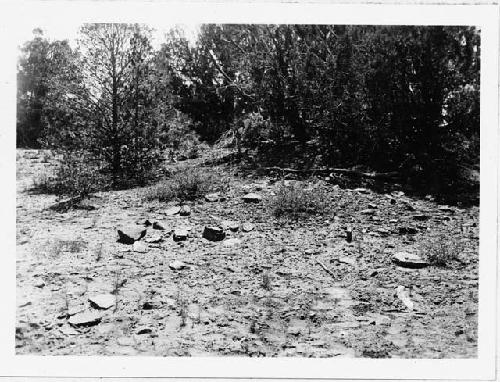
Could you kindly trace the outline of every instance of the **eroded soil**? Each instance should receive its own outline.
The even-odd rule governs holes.
[[[35,178],[50,165],[41,153],[34,151],[18,151],[17,172],[17,306],[16,349],[17,354],[72,355],[157,355],[164,356],[233,355],[264,356],[433,358],[476,357],[477,347],[478,255],[478,207],[463,209],[455,208],[441,209],[433,201],[413,199],[401,194],[387,195],[361,190],[343,189],[321,180],[321,186],[328,190],[334,214],[293,221],[274,218],[269,202],[281,182],[271,178],[234,177],[225,201],[191,203],[191,216],[165,215],[169,205],[143,201],[140,189],[101,193],[88,202],[95,210],[74,210],[58,213],[49,209],[55,202],[55,196],[35,194],[29,191]],[[463,242],[464,248],[458,259],[442,267],[432,265],[419,269],[410,269],[394,265],[391,256],[400,251],[419,253],[422,242],[432,234],[452,227],[459,227],[455,239]],[[144,239],[148,252],[133,252],[132,246],[118,243],[116,227],[135,224],[142,219],[161,220],[170,228],[189,228],[188,240],[176,243],[169,232],[149,229]],[[202,238],[203,227],[225,220],[252,223],[255,228],[248,232],[226,230],[226,239],[237,238],[242,242],[212,242]],[[72,327],[68,319],[81,311],[96,312],[101,319],[98,324],[86,327]],[[99,294],[114,294],[115,305],[107,310],[95,309],[88,299]],[[398,286],[405,287],[415,308],[411,310],[397,297]],[[241,197],[249,192],[258,192],[264,199],[259,203],[245,203]],[[174,271],[168,265],[175,260],[184,261],[190,268]],[[353,226],[353,242],[347,243],[346,226]],[[148,243],[145,239],[161,235],[160,243]]]

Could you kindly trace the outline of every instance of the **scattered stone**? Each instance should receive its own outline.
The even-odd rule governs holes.
[[[122,227],[117,229],[117,230],[119,237],[118,242],[120,242],[126,244],[133,244],[134,242],[139,240],[145,236],[147,231],[146,229],[137,226],[133,226],[131,227]]]
[[[205,195],[205,200],[208,202],[215,202],[222,201],[222,197],[221,197],[220,193],[213,193]]]
[[[93,326],[99,324],[102,319],[101,315],[99,313],[95,312],[83,312],[85,313],[80,313],[73,316],[69,319],[68,323],[73,326],[76,327],[82,327]]]
[[[164,300],[166,306],[170,308],[175,308],[177,305],[175,300],[171,298],[166,298],[165,301]]]
[[[137,224],[142,225],[146,227],[148,227],[152,225],[153,224],[151,220],[147,219],[139,219],[137,222]]]
[[[115,305],[116,299],[115,295],[109,294],[100,294],[102,295],[97,295],[89,298],[89,302],[94,308],[106,310]]]
[[[191,209],[188,205],[185,205],[181,206],[179,213],[180,216],[187,216],[191,215]]]
[[[136,344],[135,340],[133,338],[129,337],[119,337],[117,340],[118,345],[123,346],[135,346]]]
[[[262,200],[262,196],[256,193],[249,193],[243,196],[243,200],[247,203],[258,203]]]
[[[226,247],[231,247],[236,246],[241,244],[241,240],[237,238],[229,238],[231,239],[224,240],[223,245]]]
[[[145,239],[146,242],[149,243],[157,243],[163,240],[161,235],[155,235]]]
[[[34,286],[37,288],[41,288],[45,287],[46,284],[45,283],[43,280],[39,280],[35,282]]]
[[[133,251],[136,252],[141,253],[145,253],[148,251],[148,247],[145,243],[138,241],[139,242],[134,242],[133,247]]]
[[[184,229],[175,229],[173,235],[173,240],[178,242],[179,241],[183,241],[187,240],[188,234],[188,230]]]
[[[173,270],[183,270],[181,269],[189,268],[189,266],[181,261],[177,260],[175,260],[169,264],[169,268],[170,268]]]
[[[224,239],[225,237],[225,233],[222,227],[216,226],[205,226],[203,233],[203,238],[204,238],[210,241],[220,241]]]
[[[404,227],[399,227],[399,233],[400,235],[411,234],[417,234],[418,231],[417,228],[410,226],[402,226]]]
[[[172,216],[180,213],[181,209],[182,208],[178,206],[174,206],[165,210],[165,215],[170,216]]]
[[[79,332],[70,326],[68,326],[64,325],[59,328],[59,331],[63,334],[67,336],[76,335],[80,334]]]
[[[148,310],[157,309],[161,308],[161,303],[158,301],[147,301],[143,303],[142,309],[144,310]]]
[[[353,238],[353,232],[352,227],[348,227],[346,230],[346,241],[349,243],[351,243]]]
[[[353,190],[356,192],[358,192],[364,194],[368,194],[369,192],[369,190],[365,188],[357,188]]]
[[[414,304],[412,300],[410,298],[408,290],[403,286],[401,286],[401,285],[397,287],[396,292],[398,297],[411,312],[414,308]]]
[[[338,262],[348,264],[354,266],[356,263],[355,259],[350,258],[348,257],[342,256],[337,259]]]
[[[373,209],[377,209],[378,207],[377,205],[373,203],[369,203],[368,206],[368,208]]]
[[[154,221],[152,225],[152,228],[156,230],[167,230],[168,224],[167,222],[159,221]]]
[[[254,225],[251,223],[247,222],[242,224],[242,230],[245,232],[249,232],[253,230],[254,229]]]
[[[454,213],[455,211],[450,207],[446,205],[441,205],[443,206],[439,206],[438,209],[442,212],[450,213]]]
[[[412,268],[416,269],[421,268],[428,266],[428,263],[419,256],[418,255],[406,252],[399,252],[394,254],[392,260],[396,265],[408,268]]]
[[[139,327],[136,332],[138,335],[147,334],[151,334],[153,331],[154,330],[150,327],[142,326],[144,327]]]
[[[429,215],[421,214],[415,214],[417,215],[413,215],[413,219],[417,221],[426,221],[430,219],[430,217]]]
[[[222,225],[224,229],[228,229],[233,232],[237,232],[239,229],[239,222],[235,221],[226,220],[222,222]]]
[[[388,229],[381,227],[380,227],[376,229],[376,232],[380,234],[382,236],[388,236],[390,233]]]

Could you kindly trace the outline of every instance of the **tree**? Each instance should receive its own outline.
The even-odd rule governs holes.
[[[17,84],[17,147],[40,147],[39,139],[43,136],[46,129],[47,97],[52,79],[65,71],[74,58],[74,53],[67,41],[55,41],[51,42],[45,38],[41,29],[35,29],[33,32],[35,37],[23,45],[18,65]]]
[[[70,84],[60,76],[53,86],[53,93],[59,111],[51,121],[51,129],[48,140],[52,148],[83,149],[104,164],[100,170],[110,176],[113,188],[133,183],[145,183],[152,175],[156,165],[162,157],[159,135],[166,116],[171,112],[165,78],[158,73],[150,40],[150,31],[143,26],[124,24],[87,24],[80,29],[79,49],[80,55],[76,70],[81,80]],[[60,116],[71,116],[71,123]]]

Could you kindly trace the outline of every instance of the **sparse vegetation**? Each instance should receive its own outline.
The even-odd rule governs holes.
[[[420,245],[420,250],[423,256],[426,256],[430,264],[441,267],[448,266],[453,262],[458,261],[460,262],[460,256],[464,249],[464,244],[461,240],[461,235],[451,229],[448,229],[443,232],[440,232],[425,239],[423,241]]]
[[[275,197],[271,201],[271,207],[275,216],[280,217],[285,217],[298,218],[310,215],[317,215],[327,213],[330,203],[329,194],[323,189],[319,187],[312,187],[308,188],[299,182],[288,185],[283,185],[279,188]]]
[[[145,195],[145,200],[157,200],[161,202],[167,202],[176,199],[181,201],[194,200],[212,192],[219,192],[223,193],[228,191],[229,187],[229,177],[208,169],[189,167],[184,167],[173,174],[170,178],[159,183],[147,189]]]

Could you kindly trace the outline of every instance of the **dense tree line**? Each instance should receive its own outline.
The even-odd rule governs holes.
[[[54,147],[83,151],[105,165],[99,172],[113,174],[114,181],[138,178],[149,172],[161,158],[162,149],[173,142],[172,131],[186,133],[187,128],[195,130],[204,141],[213,142],[229,133],[240,151],[243,146],[257,147],[264,141],[276,146],[292,142],[299,150],[287,152],[292,157],[299,152],[310,155],[323,164],[338,166],[366,166],[375,170],[395,170],[434,183],[458,177],[461,169],[479,164],[479,103],[480,33],[473,27],[431,26],[261,25],[202,25],[196,44],[190,43],[179,30],[173,30],[158,50],[152,49],[150,32],[144,25],[96,24],[82,27],[79,47],[73,51],[66,42],[49,42],[40,35],[23,47],[19,68],[18,107],[18,145],[36,145],[41,141]]]

